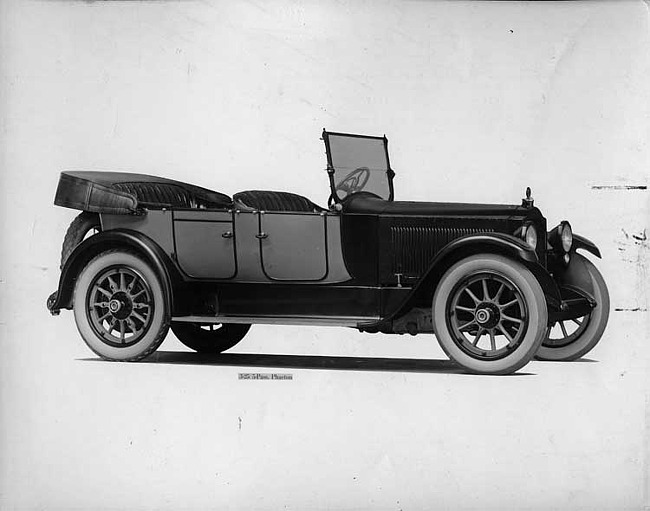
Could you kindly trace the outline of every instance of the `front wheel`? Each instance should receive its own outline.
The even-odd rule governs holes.
[[[450,268],[441,279],[433,298],[433,316],[434,330],[439,343],[450,359],[471,372],[483,374],[508,374],[516,371],[528,363],[538,350],[546,334],[547,310],[544,294],[538,282],[531,272],[520,263],[499,255],[483,254],[463,259]]]
[[[79,332],[90,349],[101,357],[108,360],[135,361],[144,358],[155,351],[163,341],[169,329],[170,317],[163,286],[157,275],[149,265],[135,253],[118,249],[104,252],[93,258],[81,272],[75,286],[73,307],[75,319]]]
[[[608,290],[605,281],[596,267],[586,258],[578,254],[574,254],[573,258],[580,258],[585,266],[591,278],[594,291],[594,298],[597,304],[591,312],[585,316],[565,321],[560,321],[548,328],[547,334],[536,356],[537,359],[555,361],[569,361],[577,359],[585,355],[597,345],[601,338],[608,322],[610,303]]]
[[[173,322],[171,326],[172,331],[177,338],[186,346],[200,353],[215,354],[221,353],[231,348],[241,341],[251,328],[251,324],[203,324],[187,322]]]

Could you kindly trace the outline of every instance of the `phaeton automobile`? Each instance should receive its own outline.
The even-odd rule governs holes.
[[[46,304],[53,314],[72,308],[79,332],[92,351],[108,360],[138,361],[156,351],[170,328],[182,343],[199,352],[220,353],[239,343],[253,324],[320,325],[351,327],[369,333],[403,334],[434,333],[448,357],[471,373],[506,374],[520,369],[532,359],[572,360],[583,356],[597,344],[605,329],[609,312],[608,289],[599,271],[580,251],[601,257],[596,245],[573,232],[566,220],[547,232],[546,220],[527,192],[520,205],[498,205],[395,201],[387,138],[323,131],[331,193],[327,209],[304,197],[288,192],[253,190],[235,193],[232,197],[197,186],[148,175],[113,172],[62,171],[54,204],[83,211],[70,225],[63,244],[59,287]]]

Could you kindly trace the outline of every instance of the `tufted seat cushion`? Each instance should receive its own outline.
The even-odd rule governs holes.
[[[282,211],[313,212],[319,212],[324,210],[305,197],[293,193],[261,190],[249,190],[236,193],[233,197],[235,207],[247,210]]]
[[[140,206],[165,206],[185,208],[221,208],[230,206],[230,198],[226,195],[186,184],[139,182],[122,182],[112,184],[112,189],[132,195],[137,199]]]

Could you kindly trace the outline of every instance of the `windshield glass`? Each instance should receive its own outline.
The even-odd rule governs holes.
[[[328,159],[334,172],[333,179],[333,190],[340,201],[352,193],[364,191],[373,193],[386,200],[390,199],[390,189],[388,173],[389,167],[385,138],[341,134],[327,133],[326,145],[328,152]]]

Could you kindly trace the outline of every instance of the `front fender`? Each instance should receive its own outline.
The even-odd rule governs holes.
[[[591,253],[597,257],[602,258],[600,251],[594,243],[586,238],[577,234],[573,234],[573,238],[572,251],[575,251],[581,249],[585,250]]]
[[[435,257],[430,266],[429,271],[431,271],[439,262],[444,260],[451,254],[459,251],[465,251],[469,250],[472,254],[484,252],[497,253],[510,256],[529,263],[539,263],[538,257],[534,250],[529,247],[524,241],[514,236],[501,233],[481,233],[483,234],[470,235],[458,238],[446,245]]]
[[[466,257],[481,253],[489,253],[502,255],[518,261],[525,265],[535,276],[543,289],[548,304],[552,307],[558,307],[562,301],[559,289],[554,279],[539,262],[537,254],[524,242],[515,236],[499,233],[483,233],[458,238],[447,245],[440,251],[432,261],[427,271],[405,299],[399,303],[389,304],[385,312],[385,319],[390,319],[408,311],[411,307],[422,305],[430,306],[430,300],[440,280],[444,274],[453,264]]]
[[[593,302],[595,291],[594,293],[593,281],[587,265],[585,263],[586,257],[575,253],[571,258],[567,266],[556,272],[556,277],[560,286],[576,290],[587,295]]]
[[[121,229],[114,229],[91,236],[78,245],[70,255],[62,268],[57,292],[50,296],[47,302],[48,308],[52,314],[57,314],[62,309],[72,309],[72,304],[75,282],[83,267],[94,257],[104,251],[119,248],[130,249],[135,251],[147,261],[158,276],[162,284],[165,296],[165,300],[168,310],[172,310],[173,304],[174,283],[179,282],[180,276],[167,255],[155,242],[145,235],[136,231]]]

